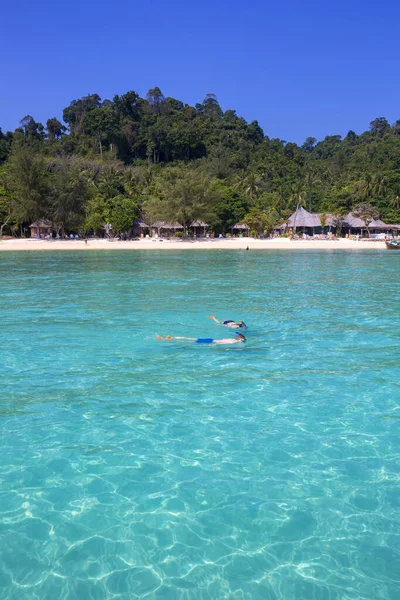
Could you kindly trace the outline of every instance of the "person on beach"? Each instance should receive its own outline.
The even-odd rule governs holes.
[[[231,320],[225,320],[222,322],[218,320],[215,316],[210,316],[206,318],[209,318],[213,320],[213,321],[219,325],[228,327],[234,329],[243,328],[247,328],[247,326],[242,320],[236,321],[238,322]]]
[[[169,335],[164,338],[161,336],[156,336],[156,339],[161,340],[175,340],[192,341],[198,344],[206,344],[227,345],[239,343],[243,343],[247,340],[244,335],[238,332],[235,338],[228,338],[217,340],[210,338],[194,338],[174,336],[169,336]]]

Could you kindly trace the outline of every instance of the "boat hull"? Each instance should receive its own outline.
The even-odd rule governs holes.
[[[396,242],[386,241],[386,247],[387,249],[396,250],[400,250],[400,242]]]

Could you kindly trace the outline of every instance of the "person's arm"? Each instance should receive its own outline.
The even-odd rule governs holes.
[[[210,316],[206,317],[211,319],[216,323],[220,325],[221,325],[221,322],[214,316]]]
[[[164,337],[157,335],[156,338],[158,340],[169,340],[167,341],[174,340],[179,340],[196,341],[197,338],[193,338],[177,336],[169,336],[169,335]]]

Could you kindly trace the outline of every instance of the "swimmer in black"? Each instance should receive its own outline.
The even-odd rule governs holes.
[[[174,340],[193,341],[194,343],[203,344],[227,345],[239,343],[244,343],[246,340],[245,336],[238,332],[235,338],[228,338],[217,340],[210,338],[200,338],[178,337],[169,336],[169,335],[164,338],[160,336],[156,336],[156,339],[161,340]]]
[[[206,318],[209,318],[213,320],[213,321],[219,325],[228,327],[234,329],[247,328],[247,326],[242,320],[236,321],[238,322],[231,320],[226,320],[222,322],[221,322],[214,316],[210,316]]]

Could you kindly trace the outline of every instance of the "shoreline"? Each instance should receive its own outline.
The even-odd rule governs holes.
[[[371,249],[380,250],[385,249],[385,241],[355,240],[341,238],[334,240],[291,240],[287,238],[276,238],[261,240],[250,238],[212,239],[199,239],[190,241],[174,240],[159,240],[145,239],[130,241],[115,241],[111,242],[105,239],[89,239],[87,245],[83,240],[36,240],[28,239],[10,239],[0,241],[0,251],[64,251],[122,250],[130,251],[141,250],[240,250],[245,250],[247,246],[252,250],[286,250],[307,249],[326,250],[347,249],[360,250]]]

